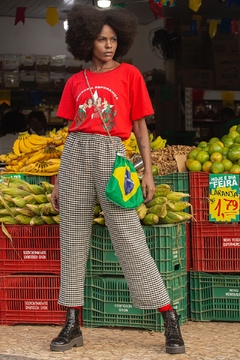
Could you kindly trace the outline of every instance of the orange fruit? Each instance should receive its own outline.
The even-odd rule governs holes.
[[[239,148],[236,144],[236,146],[231,147],[228,152],[227,154],[227,158],[231,161],[233,162],[237,162],[240,158],[240,146]]]
[[[229,131],[228,137],[229,137],[234,140],[238,135],[239,137],[239,133],[236,131],[231,131],[230,133]]]
[[[189,171],[195,172],[197,171],[201,171],[202,166],[200,162],[198,160],[194,160],[190,162],[188,167]]]
[[[234,126],[230,127],[229,132],[236,131],[237,131],[236,128],[237,130],[237,125],[232,125]]]
[[[240,165],[238,164],[233,164],[233,165],[229,171],[230,173],[239,174],[240,174]]]
[[[185,165],[187,169],[189,169],[189,165],[193,160],[194,162],[194,158],[190,158],[186,160]]]
[[[158,174],[158,170],[157,166],[153,165],[152,166],[152,172],[153,176],[159,175]]]
[[[224,167],[224,170],[227,171],[229,171],[233,165],[233,163],[228,159],[224,159],[223,158],[222,163]]]
[[[219,141],[221,140],[217,137],[214,137],[210,139],[208,143],[208,145],[209,145],[218,141]]]
[[[236,130],[239,134],[240,132],[240,124],[238,124]]]
[[[223,147],[222,151],[222,155],[227,155],[227,154],[229,150],[229,148],[225,147]]]
[[[223,148],[224,146],[223,142],[219,141],[216,142],[219,143]]]
[[[210,156],[208,152],[202,150],[200,151],[199,151],[195,158],[197,160],[202,164],[207,161],[209,160]]]
[[[204,147],[208,146],[208,143],[206,141],[202,141],[197,145],[198,149],[200,146],[200,148],[204,148]]]
[[[211,165],[212,167],[212,162],[210,161],[205,161],[207,162],[203,163],[202,167],[202,171],[205,172],[210,173]]]
[[[208,151],[211,156],[214,152],[218,152],[222,153],[222,151],[223,147],[217,142],[214,143],[213,142],[210,146],[209,144],[209,149]]]
[[[225,147],[230,147],[234,142],[234,140],[229,137],[228,137],[222,141]]]
[[[196,156],[201,149],[202,148],[194,148],[196,149],[192,149],[187,156],[187,158],[191,158],[195,159]]]
[[[221,139],[221,143],[222,142],[229,137],[227,136],[229,135],[223,135]]]
[[[236,143],[240,144],[240,136],[239,134],[236,138],[235,136],[234,143]]]
[[[221,162],[223,158],[222,154],[219,152],[215,152],[211,154],[210,161],[213,162]]]
[[[214,162],[211,167],[210,171],[212,172],[210,173],[216,174],[220,174],[224,172],[224,165],[220,162]]]

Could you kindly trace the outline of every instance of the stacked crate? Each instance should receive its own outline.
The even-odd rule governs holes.
[[[7,325],[23,323],[36,324],[60,324],[65,311],[57,304],[60,279],[59,225],[43,225],[39,226],[17,225],[6,227],[8,234],[1,227],[0,232],[0,324]]]
[[[85,304],[83,308],[83,325],[86,327],[117,326],[143,328],[160,332],[164,330],[162,317],[158,310],[142,310],[134,307],[132,301],[129,290],[119,263],[113,248],[108,230],[105,226],[94,225],[92,232],[91,243],[86,271],[87,275],[85,283]],[[162,277],[170,297],[173,306],[181,316],[180,323],[186,323],[187,319],[187,280],[186,247],[186,223],[172,225],[146,226],[143,227],[148,247]],[[155,177],[156,184],[163,183],[168,183],[174,191],[183,191],[188,193],[188,173],[176,173],[163,176]]]
[[[240,321],[240,239],[239,235],[240,227],[240,223],[213,223],[208,221],[209,213],[209,175],[200,171],[195,173],[190,173],[190,187],[191,201],[196,222],[193,222],[191,226],[192,238],[192,270],[190,274],[191,319],[198,321],[208,321],[212,320],[225,321]]]

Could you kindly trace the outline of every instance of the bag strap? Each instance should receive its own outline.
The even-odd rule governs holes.
[[[117,153],[117,149],[116,146],[113,141],[112,136],[111,136],[109,131],[105,123],[101,113],[97,105],[96,104],[93,93],[92,94],[92,90],[90,86],[88,78],[86,73],[86,69],[84,69],[84,73],[85,79],[89,89],[93,102],[97,109],[99,115],[103,123],[104,127],[108,134],[108,136],[109,136],[114,148],[116,151]]]

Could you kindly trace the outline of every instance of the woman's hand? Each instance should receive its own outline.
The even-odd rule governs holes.
[[[152,173],[149,174],[145,173],[142,179],[142,188],[144,199],[144,203],[146,203],[152,200],[155,188],[155,186]]]
[[[59,212],[60,211],[59,208],[59,187],[58,178],[57,176],[56,182],[51,195],[51,203],[54,210]]]
[[[145,200],[144,202],[146,203],[152,199],[155,188],[152,171],[152,162],[150,145],[147,126],[144,118],[138,120],[133,122],[133,130],[135,134],[140,152],[144,165],[144,175],[142,181],[142,185],[143,195]]]

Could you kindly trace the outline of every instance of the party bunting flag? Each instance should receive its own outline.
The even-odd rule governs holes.
[[[5,103],[9,106],[11,105],[11,91],[9,90],[0,90],[0,104],[1,106],[4,102]]]
[[[233,108],[234,106],[234,92],[226,91],[222,91],[221,95],[222,99],[223,107],[224,107],[228,105],[232,106]]]
[[[15,22],[14,25],[16,25],[19,23],[17,22],[22,22],[24,25],[25,21],[25,13],[26,7],[17,7],[16,12],[15,18]]]
[[[161,19],[163,15],[162,14],[162,3],[158,2],[159,3],[155,3],[154,0],[148,0],[148,2],[154,15],[157,21],[158,15]]]
[[[233,3],[234,3],[238,6],[240,7],[240,0],[227,0],[227,4],[229,8],[232,4]]]
[[[189,0],[189,8],[194,11],[197,12],[201,6],[202,4],[202,0]]]
[[[54,26],[58,23],[59,18],[58,16],[58,12],[56,7],[48,7],[46,13],[46,21],[49,25],[53,27]]]
[[[218,24],[216,20],[210,20],[209,25],[209,32],[210,38],[214,38],[215,37],[217,32]]]
[[[202,16],[198,15],[193,15],[192,18],[194,20],[196,20],[197,26],[197,31],[199,29],[202,21]]]

